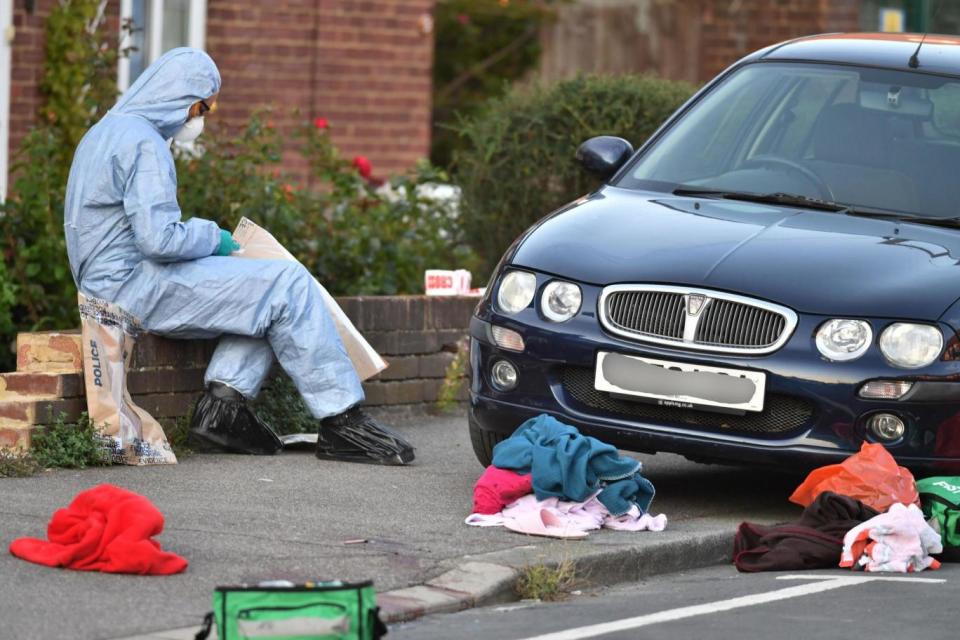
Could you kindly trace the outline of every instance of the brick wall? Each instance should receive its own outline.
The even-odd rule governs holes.
[[[367,407],[406,407],[431,404],[436,400],[447,369],[466,335],[476,298],[410,296],[346,298],[338,300],[347,315],[390,365],[384,372],[364,383]],[[18,339],[18,372],[0,374],[0,447],[23,447],[29,445],[29,434],[35,426],[48,423],[51,415],[66,413],[69,420],[75,420],[86,407],[83,382],[79,333],[49,332],[20,335]],[[144,334],[138,341],[128,377],[128,388],[136,403],[162,422],[168,423],[189,412],[202,390],[204,370],[215,346],[215,341],[175,341]],[[466,399],[465,386],[461,391],[461,399]]]
[[[241,127],[254,109],[267,105],[279,107],[272,119],[282,133],[288,133],[298,120],[326,116],[333,124],[333,137],[347,155],[364,154],[371,158],[376,176],[406,170],[418,159],[428,155],[431,105],[433,37],[429,19],[434,0],[208,0],[207,49],[220,68],[224,82],[218,118],[230,127]],[[12,50],[10,146],[11,158],[26,131],[33,125],[41,102],[37,86],[42,77],[45,21],[57,0],[36,0],[34,12],[27,14],[24,1],[14,1],[15,37]],[[119,0],[108,1],[109,33],[117,33]],[[295,152],[285,159],[294,173],[303,177],[304,166]]]
[[[288,131],[302,118],[327,117],[332,123],[334,140],[346,155],[363,154],[371,158],[376,176],[409,168],[418,159],[428,156],[431,107],[433,36],[428,26],[433,0],[229,0],[210,0],[208,7],[207,49],[219,65],[223,79],[219,117],[231,126],[241,126],[255,107],[270,103],[284,108],[274,112],[273,121],[281,132]],[[287,159],[288,166],[300,167],[300,159],[292,152]],[[300,109],[301,116],[292,115],[291,109]]]
[[[771,44],[803,35],[830,32],[859,30],[860,0],[668,0],[578,0],[558,7],[558,20],[543,30],[541,41],[544,51],[537,77],[548,80],[570,77],[582,72],[617,73],[653,72],[665,78],[698,82],[706,81],[746,54]]]
[[[859,0],[751,0],[735,3],[719,0],[702,2],[701,80],[708,80],[741,57],[765,46],[800,36],[833,31],[859,31]]]

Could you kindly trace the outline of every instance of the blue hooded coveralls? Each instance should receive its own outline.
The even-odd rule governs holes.
[[[113,302],[139,319],[147,331],[169,337],[195,339],[222,336],[207,370],[204,382],[221,381],[251,399],[256,396],[276,357],[317,419],[335,415],[364,400],[361,384],[310,273],[298,262],[213,256],[221,239],[216,223],[195,217],[183,223],[177,200],[177,178],[168,140],[186,122],[191,105],[219,93],[221,78],[212,58],[200,50],[179,47],[168,52],[147,68],[105,117],[87,132],[76,149],[68,180],[64,222],[70,266],[78,288],[84,295]]]

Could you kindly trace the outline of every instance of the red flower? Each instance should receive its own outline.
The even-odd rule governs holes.
[[[458,14],[457,17],[458,22],[463,25],[466,25],[470,23],[470,16],[467,14]]]
[[[319,117],[314,120],[313,124],[316,128],[320,130],[326,130],[330,124],[326,118],[321,118]]]
[[[362,155],[358,155],[353,158],[352,164],[358,171],[363,178],[370,178],[372,171],[372,166],[370,160],[366,157]]]

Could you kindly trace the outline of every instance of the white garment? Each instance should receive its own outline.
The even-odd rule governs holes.
[[[929,555],[943,552],[940,535],[927,524],[920,509],[913,504],[907,506],[895,502],[887,512],[874,517],[845,533],[840,566],[874,572],[912,572],[939,568],[940,563]]]

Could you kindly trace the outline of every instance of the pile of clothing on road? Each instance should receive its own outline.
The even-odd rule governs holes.
[[[152,502],[144,496],[111,484],[102,484],[79,493],[68,506],[57,510],[48,522],[47,539],[22,537],[15,540],[9,545],[9,552],[16,557],[37,564],[74,570],[143,575],[169,575],[183,572],[188,566],[187,560],[177,554],[164,551],[154,537],[163,532],[164,516]]]
[[[665,514],[654,516],[648,513],[655,491],[652,483],[641,475],[641,462],[620,454],[615,447],[579,433],[576,428],[544,414],[523,423],[512,436],[494,447],[492,465],[485,470],[475,485],[473,512],[466,519],[466,524],[479,527],[502,526],[514,532],[548,537],[578,539],[586,537],[589,531],[603,528],[625,531],[663,531],[668,523]]]
[[[860,451],[839,464],[814,469],[789,499],[805,508],[797,522],[768,526],[745,522],[740,525],[734,541],[734,565],[743,572],[833,568],[839,567],[870,572],[917,572],[941,567],[937,556],[960,548],[960,478],[934,477],[916,481],[910,471],[899,465],[881,444],[864,443]]]

